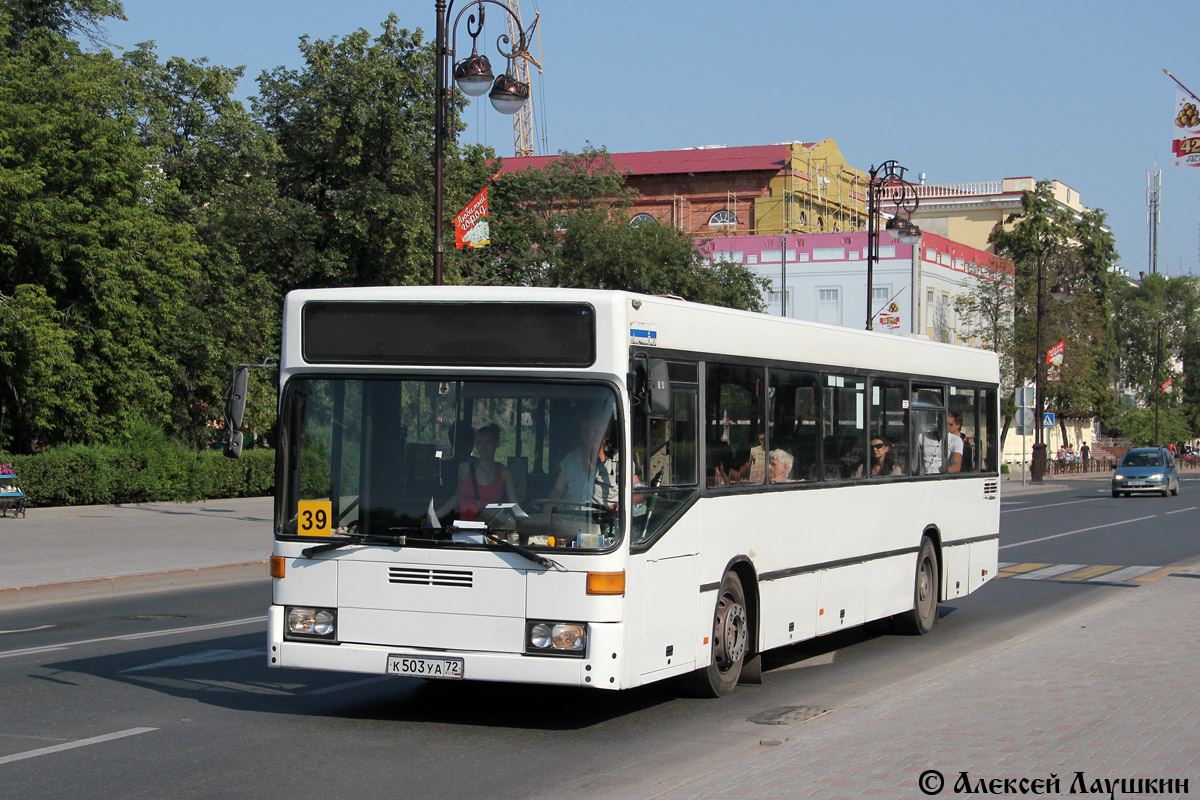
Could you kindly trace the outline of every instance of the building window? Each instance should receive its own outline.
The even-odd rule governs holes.
[[[639,213],[632,217],[630,224],[632,226],[638,226],[646,223],[655,222],[655,218],[648,214],[644,213]]]
[[[736,215],[731,211],[727,209],[722,209],[711,216],[709,223],[709,227],[735,226],[738,222]]]
[[[782,316],[792,316],[792,300],[793,290],[789,287],[786,291],[786,307],[781,309],[780,304],[784,292],[769,290],[767,293],[767,313],[774,315],[775,314]]]
[[[829,288],[825,289],[818,289],[818,298],[817,321],[822,323],[841,324],[840,290],[836,288]]]
[[[836,247],[838,248],[814,248],[812,252],[813,259],[818,261],[822,260],[841,261],[846,260],[845,248]]]

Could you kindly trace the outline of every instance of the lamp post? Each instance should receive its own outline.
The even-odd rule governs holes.
[[[894,160],[889,160],[877,167],[873,165],[869,170],[868,193],[868,245],[867,249],[866,330],[873,330],[873,271],[879,259],[879,224],[881,216],[880,201],[885,198],[892,204],[896,213],[887,223],[885,228],[892,239],[908,245],[916,244],[920,239],[921,229],[911,221],[911,215],[920,204],[914,185],[903,178],[906,169]]]
[[[1033,462],[1030,471],[1030,484],[1042,484],[1046,462],[1046,444],[1043,438],[1043,421],[1045,409],[1044,399],[1045,377],[1044,371],[1046,359],[1043,349],[1042,333],[1044,312],[1045,278],[1046,256],[1037,261],[1037,295],[1035,323],[1035,442],[1032,448]],[[1050,296],[1059,302],[1072,303],[1077,299],[1076,291],[1061,284],[1057,284],[1050,289]]]
[[[527,43],[537,23],[526,32],[516,12],[499,0],[470,0],[454,18],[453,24],[448,30],[447,22],[455,0],[435,0],[436,26],[434,181],[435,185],[434,214],[434,285],[442,285],[444,251],[443,230],[444,155],[446,139],[454,137],[453,106],[453,88],[448,79],[451,70],[460,91],[472,98],[488,93],[493,106],[503,114],[515,114],[529,98],[529,85],[514,78],[512,68],[514,59],[528,56]],[[487,4],[497,6],[511,18],[517,32],[517,41],[513,43],[506,33],[497,38],[497,49],[507,60],[507,72],[495,78],[488,58],[478,53],[477,40],[482,31]],[[459,21],[472,7],[478,10],[468,16],[466,30],[472,41],[472,56],[454,64],[456,38]],[[510,45],[512,50],[506,51],[503,45]]]

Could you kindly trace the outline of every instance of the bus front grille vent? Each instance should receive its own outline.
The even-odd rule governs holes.
[[[996,499],[998,495],[999,482],[994,480],[989,480],[984,483],[983,493],[985,499]]]
[[[472,588],[473,582],[473,573],[468,570],[458,570],[412,567],[398,567],[394,566],[389,568],[388,582],[392,584]]]

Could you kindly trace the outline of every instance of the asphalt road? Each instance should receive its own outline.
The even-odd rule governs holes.
[[[868,693],[1000,643],[1119,592],[1138,591],[1138,578],[1153,580],[1157,569],[1200,559],[1200,481],[1187,476],[1179,498],[1110,498],[1105,483],[1082,482],[1065,491],[1014,497],[1002,505],[1002,576],[972,596],[942,606],[939,624],[928,637],[893,636],[878,624],[769,653],[763,686],[742,686],[730,697],[715,701],[681,698],[662,684],[622,693],[270,670],[266,667],[263,628],[270,587],[263,582],[5,612],[0,630],[0,797],[189,798],[226,797],[523,797],[640,798],[654,779],[713,766],[731,749],[771,737],[780,714],[839,708]],[[1094,567],[1118,567],[1130,580],[1067,579]]]

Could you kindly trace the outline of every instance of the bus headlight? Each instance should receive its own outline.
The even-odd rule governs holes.
[[[527,621],[527,631],[525,649],[526,654],[548,655],[585,656],[587,647],[587,625],[582,623],[543,621]]]
[[[330,640],[336,640],[336,609],[305,607],[287,607],[285,633],[287,638]]]

